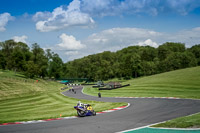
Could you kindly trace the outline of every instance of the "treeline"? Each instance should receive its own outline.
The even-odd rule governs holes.
[[[97,54],[88,56],[83,58],[68,62],[64,66],[65,68],[63,72],[65,77],[88,78],[96,80],[105,80],[113,78],[122,78],[127,79],[156,74],[169,71],[200,65],[200,45],[195,45],[190,48],[186,48],[184,44],[180,43],[167,42],[157,48],[155,48],[148,46],[131,46],[115,52],[106,51],[102,53]]]
[[[148,46],[131,46],[115,52],[106,51],[102,53],[91,55],[65,63],[64,64],[62,60],[59,55],[53,52],[49,49],[44,51],[37,43],[33,44],[30,49],[27,44],[20,42],[15,42],[12,40],[8,40],[4,42],[0,42],[0,69],[5,69],[12,70],[16,72],[23,72],[26,76],[31,78],[35,77],[62,78],[87,78],[95,80],[105,80],[113,78],[122,78],[127,79],[156,74],[169,71],[200,65],[200,44],[193,46],[190,48],[186,48],[184,44],[180,43],[167,42],[157,48],[152,47]]]
[[[37,43],[33,44],[32,43],[32,48],[30,49],[27,44],[20,42],[15,42],[12,40],[8,40],[4,42],[0,42],[0,69],[5,69],[12,70],[16,72],[23,72],[28,78],[39,77],[43,78],[46,77],[52,78],[57,78],[62,77],[64,64],[59,55],[54,53],[49,49],[48,49],[44,51]]]

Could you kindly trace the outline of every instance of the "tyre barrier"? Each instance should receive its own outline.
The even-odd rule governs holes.
[[[81,86],[81,84],[68,84],[68,86]]]

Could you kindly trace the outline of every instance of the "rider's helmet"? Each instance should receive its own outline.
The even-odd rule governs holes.
[[[78,104],[76,105],[80,106],[84,106],[84,104],[79,101],[78,100]]]

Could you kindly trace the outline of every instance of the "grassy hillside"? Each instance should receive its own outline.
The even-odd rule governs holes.
[[[123,84],[131,84],[130,86],[118,89],[112,90],[106,90],[100,91],[102,95],[104,97],[113,97],[117,96],[128,97],[126,96],[135,97],[174,97],[187,98],[191,98],[200,99],[200,67],[192,67],[194,68],[190,68],[179,70],[173,71],[155,75],[151,76],[143,77],[123,82]],[[91,95],[96,95],[99,91],[97,88],[93,88],[89,87],[85,89],[84,88],[84,92]]]
[[[133,79],[128,81],[122,81],[124,85],[125,84],[131,84],[130,86],[123,88],[112,90],[104,91],[106,90],[100,91],[103,97],[113,97],[118,96],[127,97],[172,97],[189,98],[200,99],[200,67],[193,67],[195,68],[190,68],[179,70],[164,73],[146,77],[142,77],[137,79]],[[184,128],[199,128],[200,126],[200,113],[190,116],[183,117],[168,121],[167,122],[156,125],[154,126],[157,127],[163,127]],[[84,92],[91,95],[96,95],[96,97],[98,92],[99,92],[97,88],[94,88],[88,87],[84,89]]]
[[[59,89],[64,86],[63,85],[56,82],[44,81],[46,80],[38,79],[27,79],[24,75],[20,74],[15,74],[14,72],[10,71],[0,71],[0,100],[3,100],[12,98],[16,98],[32,95],[37,95],[42,93],[46,93],[59,92]]]
[[[0,123],[20,121],[24,121],[41,119],[56,118],[60,117],[60,113],[63,116],[71,116],[76,115],[76,110],[72,107],[77,104],[78,99],[70,98],[64,96],[59,93],[63,85],[59,83],[51,81],[47,81],[40,79],[38,81],[31,79],[26,79],[23,75],[17,74],[12,73],[14,72],[8,71],[0,71]],[[125,105],[124,103],[109,103],[81,100],[82,102],[91,104],[96,111],[100,111],[120,106]]]

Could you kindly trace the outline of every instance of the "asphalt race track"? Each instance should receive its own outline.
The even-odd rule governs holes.
[[[45,122],[29,124],[10,125],[4,126],[0,126],[0,133],[112,133],[135,128],[152,124],[172,119],[177,117],[184,116],[200,112],[200,100],[172,99],[158,99],[150,98],[152,99],[142,98],[137,99],[133,98],[103,98],[105,97],[100,98],[86,95],[82,94],[82,87],[78,86],[79,87],[74,87],[76,94],[70,91],[67,91],[63,93],[66,96],[72,97],[80,99],[84,99],[101,101],[116,102],[126,102],[131,103],[129,107],[124,109],[108,113],[102,114],[95,116],[86,117],[73,119],[60,120]]]

